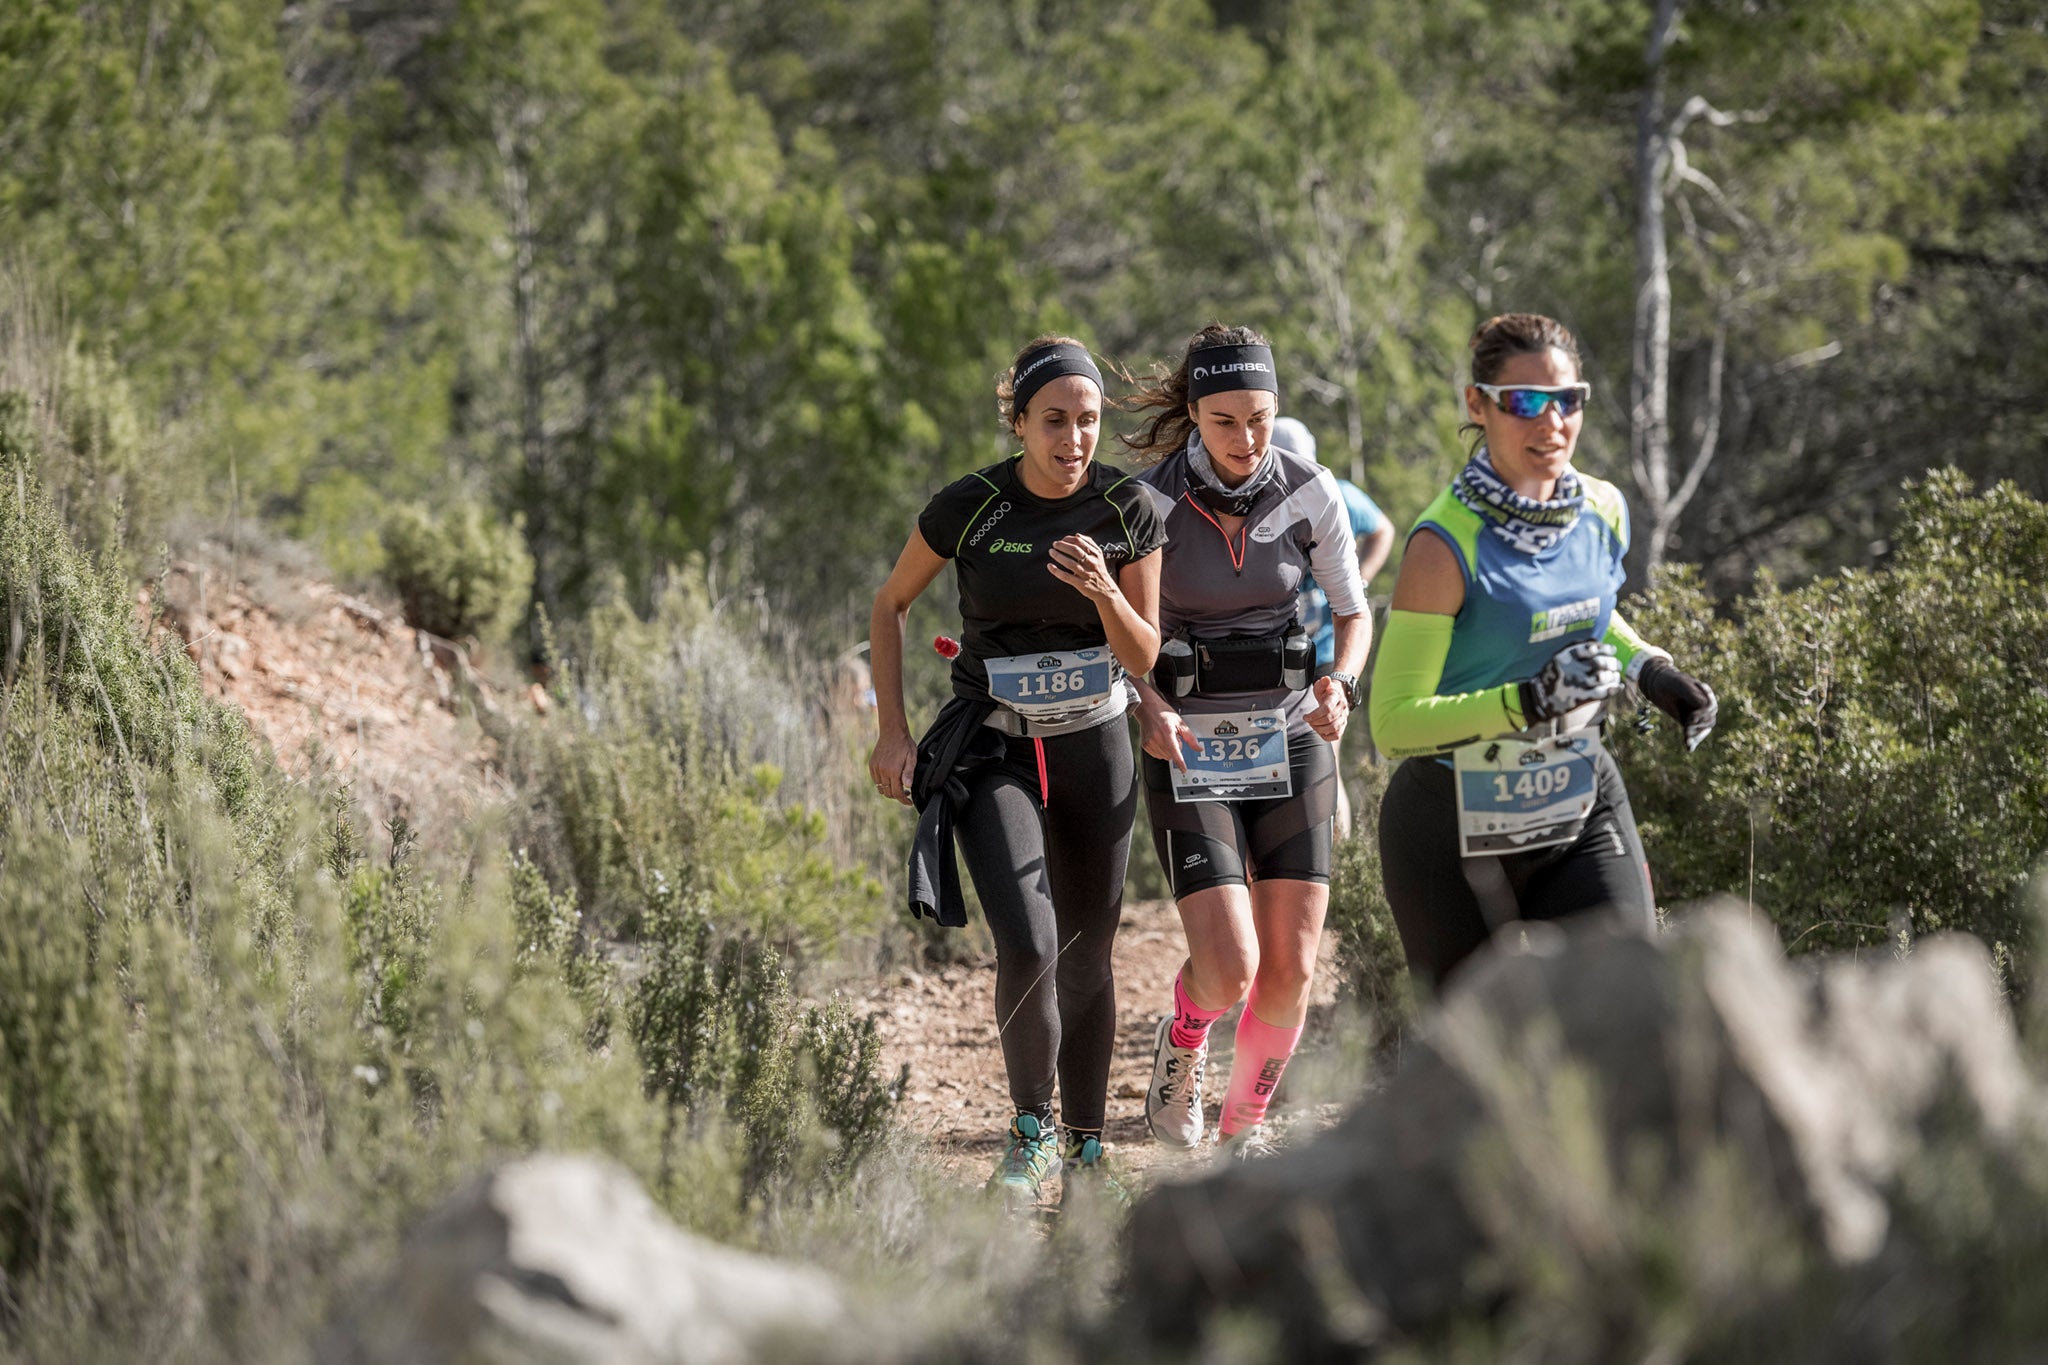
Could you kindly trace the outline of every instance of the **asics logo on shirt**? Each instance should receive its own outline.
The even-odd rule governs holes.
[[[996,525],[1011,508],[1013,503],[1005,499],[995,509],[976,529],[968,541],[968,545],[978,545],[985,534]]]
[[[999,538],[990,545],[990,553],[1030,553],[1034,547],[1031,543],[1014,542]]]
[[[1574,628],[1592,623],[1599,615],[1601,599],[1596,597],[1568,603],[1536,612],[1532,616],[1529,642],[1533,643],[1560,637]]]

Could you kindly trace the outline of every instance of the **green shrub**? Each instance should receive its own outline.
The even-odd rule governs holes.
[[[35,468],[53,506],[77,544],[99,564],[132,567],[161,544],[171,488],[178,482],[176,451],[142,421],[142,408],[125,374],[103,350],[87,345],[77,334],[62,340],[61,308],[40,288],[19,258],[11,258],[0,266],[0,387],[15,391],[17,406],[8,420],[36,447]]]
[[[409,624],[452,641],[474,636],[487,641],[503,640],[523,614],[533,582],[534,564],[524,542],[521,522],[496,520],[475,502],[463,502],[441,518],[419,505],[399,506],[388,515],[381,533],[385,579],[401,600]]]
[[[10,1337],[41,1358],[276,1358],[282,1342],[303,1343],[356,1268],[382,1260],[406,1220],[488,1159],[541,1148],[606,1150],[653,1184],[663,1158],[663,1107],[646,1101],[639,1056],[625,1037],[598,1039],[609,978],[574,932],[572,901],[539,914],[487,839],[450,891],[422,863],[409,828],[394,822],[377,849],[337,791],[321,800],[291,787],[259,756],[241,716],[206,699],[181,649],[152,650],[135,627],[127,592],[76,546],[34,474],[19,404],[0,402],[0,1052],[0,1256]],[[715,1173],[740,1161],[714,1133],[668,1151],[700,1177],[670,1190],[669,1211],[691,1226],[730,1231],[745,1217],[738,1181]]]
[[[512,854],[510,890],[516,935],[515,969],[544,976],[557,972],[581,1004],[588,1021],[586,1041],[592,1049],[608,1046],[619,1006],[620,986],[617,971],[581,932],[582,919],[573,887],[557,894],[548,884],[544,875],[521,851]]]
[[[1663,902],[1722,892],[1745,894],[1772,913],[1786,942],[1799,950],[1877,944],[1945,929],[1967,930],[2009,951],[2022,940],[2020,890],[2048,844],[2048,507],[2006,484],[1977,495],[1960,475],[1947,471],[1907,490],[1896,549],[1882,569],[1823,578],[1791,591],[1764,577],[1726,620],[1715,618],[1693,572],[1678,570],[1628,608],[1632,621],[1717,690],[1720,726],[1698,753],[1685,756],[1662,718],[1647,738],[1612,730]]]
[[[575,887],[580,905],[608,932],[636,934],[643,909],[671,894],[699,894],[720,929],[744,927],[755,937],[797,953],[826,949],[876,924],[884,892],[873,876],[843,863],[826,812],[806,797],[840,808],[835,792],[838,759],[790,682],[723,626],[700,595],[677,588],[665,594],[654,621],[642,622],[621,607],[601,610],[581,638],[580,650],[558,666],[555,691],[563,704],[543,723],[506,735],[506,763],[514,781],[537,797],[520,815],[518,838],[552,885]],[[802,775],[806,785],[791,793],[790,772]]]
[[[644,918],[650,958],[635,987],[629,1011],[630,1028],[645,1065],[646,1091],[665,1100],[675,1118],[710,1119],[710,1101],[723,1098],[719,1114],[741,1134],[743,1188],[758,1193],[796,1176],[795,1187],[811,1197],[850,1176],[884,1139],[908,1074],[886,1085],[879,1074],[880,1042],[872,1019],[855,1020],[841,1000],[822,1008],[798,1005],[779,955],[740,935],[718,941],[702,900],[670,889],[666,879],[656,879],[662,893]]]

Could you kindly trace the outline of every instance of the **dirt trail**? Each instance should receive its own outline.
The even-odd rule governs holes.
[[[912,1082],[902,1113],[905,1124],[930,1138],[940,1161],[964,1183],[981,1183],[993,1165],[1012,1114],[994,1018],[994,962],[992,958],[924,973],[902,972],[871,994],[854,998],[857,1011],[878,1013],[888,1072],[908,1062]],[[1150,1078],[1156,1020],[1171,1007],[1172,983],[1187,951],[1180,923],[1171,901],[1146,901],[1128,905],[1112,952],[1118,995],[1118,1024],[1105,1141],[1122,1167],[1139,1174],[1207,1162],[1209,1150],[1180,1154],[1151,1141],[1142,1117],[1144,1089]],[[1335,996],[1332,938],[1326,934],[1312,997],[1311,1043]],[[1212,1031],[1211,1094],[1216,1097],[1228,1071],[1236,1012],[1219,1021]],[[1325,1115],[1288,1112],[1283,1101],[1275,1115],[1322,1120]]]

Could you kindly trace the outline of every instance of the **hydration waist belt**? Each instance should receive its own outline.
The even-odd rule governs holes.
[[[1177,699],[1193,693],[1220,694],[1255,692],[1284,688],[1290,691],[1304,690],[1312,679],[1315,654],[1312,639],[1297,622],[1279,636],[1207,639],[1177,637],[1164,642],[1151,679],[1164,696]]]

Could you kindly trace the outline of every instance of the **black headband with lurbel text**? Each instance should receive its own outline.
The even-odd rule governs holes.
[[[1241,390],[1263,390],[1279,394],[1278,379],[1271,348],[1264,345],[1220,345],[1199,348],[1188,356],[1189,402],[1195,402],[1212,394]]]
[[[1024,415],[1033,396],[1049,382],[1065,376],[1081,376],[1092,380],[1100,392],[1104,387],[1101,374],[1086,348],[1068,343],[1054,343],[1028,351],[1017,361],[1012,382],[1012,411],[1019,419]]]

